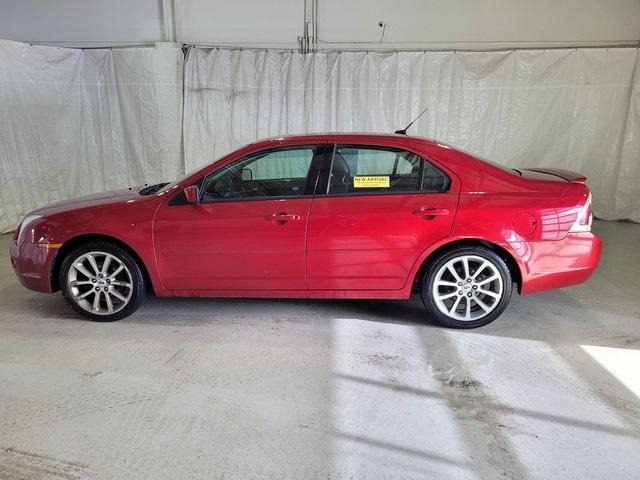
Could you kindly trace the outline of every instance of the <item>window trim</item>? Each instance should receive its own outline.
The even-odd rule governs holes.
[[[325,188],[321,188],[324,192],[316,190],[315,196],[319,196],[323,198],[330,197],[360,196],[383,195],[429,194],[450,194],[453,183],[451,176],[442,168],[422,154],[407,148],[396,146],[375,145],[344,143],[332,143],[333,147],[331,150],[331,158],[323,164],[323,169],[318,177],[322,177],[323,170],[326,174],[322,180],[325,184]],[[335,154],[339,146],[342,147],[375,150],[382,150],[396,152],[408,152],[417,156],[421,162],[420,169],[419,184],[420,188],[413,190],[397,190],[375,191],[371,190],[359,192],[333,193],[329,193],[331,175]],[[422,190],[425,166],[427,162],[443,174],[448,180],[448,189],[441,191],[430,191]],[[329,168],[325,169],[328,163]]]
[[[307,144],[291,145],[274,147],[256,151],[241,157],[209,173],[198,180],[197,184],[199,189],[198,194],[198,203],[203,204],[254,201],[261,201],[295,199],[313,198],[317,184],[322,160],[325,156],[328,143],[311,143]],[[264,196],[224,198],[211,199],[203,200],[202,186],[207,178],[223,169],[228,168],[241,162],[252,156],[263,155],[267,155],[271,153],[280,151],[310,149],[314,150],[306,179],[304,193],[296,195]]]

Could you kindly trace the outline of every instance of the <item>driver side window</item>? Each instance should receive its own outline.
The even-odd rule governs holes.
[[[314,154],[314,147],[306,146],[259,152],[232,163],[206,177],[201,188],[202,193],[201,202],[223,199],[296,196],[304,194],[308,175]]]

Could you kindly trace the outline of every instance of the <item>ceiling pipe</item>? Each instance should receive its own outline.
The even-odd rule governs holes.
[[[302,36],[298,37],[299,49],[300,53],[305,53],[315,52],[317,48],[317,0],[304,0],[304,11],[303,34]]]
[[[176,26],[176,20],[174,0],[159,0],[160,34],[162,42],[171,43],[177,43]]]

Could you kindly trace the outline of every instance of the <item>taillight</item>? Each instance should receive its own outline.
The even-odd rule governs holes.
[[[592,196],[590,192],[586,202],[580,210],[574,223],[569,232],[587,232],[591,231],[592,217],[591,204]]]

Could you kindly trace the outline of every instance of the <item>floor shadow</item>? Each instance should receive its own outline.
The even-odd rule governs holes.
[[[606,432],[613,435],[636,438],[640,438],[627,428],[621,428],[605,424],[562,415],[550,414],[526,408],[506,406],[504,404],[487,402],[491,408],[509,414],[536,419],[602,432]],[[441,392],[419,388],[412,386],[395,383],[381,381],[368,378],[360,377],[354,375],[334,374],[336,378],[358,383],[380,387],[401,393],[405,393],[437,400],[447,400],[447,396]],[[464,388],[464,379],[459,386],[466,389],[477,388],[477,384],[468,377],[466,379],[467,386]],[[456,382],[450,379],[447,383],[453,386]]]
[[[8,286],[3,288],[1,293],[3,298],[2,305],[5,312],[10,310],[12,315],[25,316],[33,318],[74,319],[81,319],[65,302],[60,293],[49,294],[33,292],[26,289],[16,281]]]
[[[422,357],[432,376],[439,386],[439,394],[455,419],[465,449],[465,453],[480,478],[494,478],[503,477],[513,479],[525,479],[529,476],[527,469],[520,459],[516,450],[505,431],[505,427],[513,423],[508,419],[511,413],[508,409],[500,408],[500,403],[493,393],[491,386],[474,377],[463,358],[458,352],[455,341],[442,329],[429,329],[417,328],[416,331],[423,348]]]
[[[234,318],[253,316],[257,321],[266,314],[293,321],[299,318],[301,322],[305,314],[313,313],[317,317],[329,320],[338,316],[402,325],[436,325],[417,296],[408,301],[366,300],[264,299],[250,299],[236,298],[228,299],[206,298],[149,298],[137,313],[124,321],[152,324],[192,326],[233,321]]]

